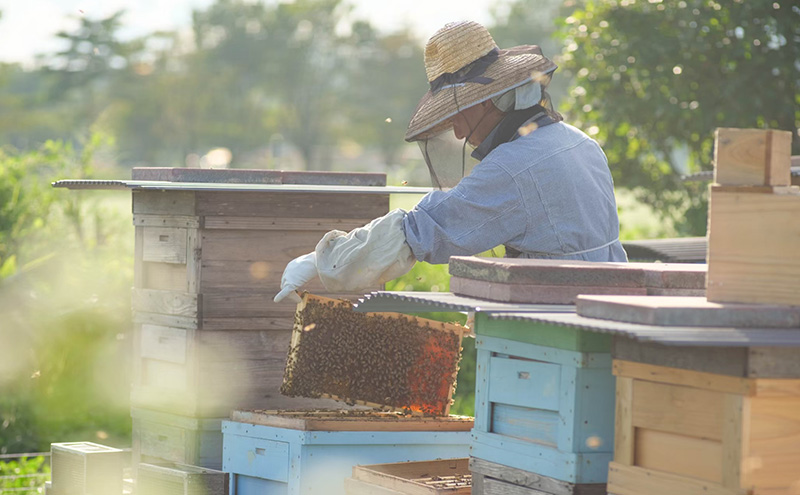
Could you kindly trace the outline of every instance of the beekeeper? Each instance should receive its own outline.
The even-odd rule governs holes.
[[[533,44],[500,50],[487,30],[479,24],[467,21],[447,24],[430,38],[425,49],[425,67],[430,87],[412,116],[405,138],[419,143],[434,185],[439,188],[424,196],[410,212],[397,209],[349,233],[335,230],[324,235],[313,252],[291,261],[285,269],[276,302],[288,297],[297,298],[295,291],[318,275],[329,292],[351,292],[371,287],[407,273],[417,261],[446,264],[453,255],[474,255],[504,244],[507,257],[597,261],[628,261],[619,239],[619,228],[613,183],[606,157],[598,144],[581,131],[567,124],[553,108],[545,89],[557,67]],[[466,143],[474,147],[470,158],[464,154]],[[454,137],[464,141],[455,148],[450,143]]]

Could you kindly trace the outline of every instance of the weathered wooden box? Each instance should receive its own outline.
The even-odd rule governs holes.
[[[131,408],[132,424],[133,467],[142,462],[153,463],[171,462],[199,466],[219,470],[222,466],[222,447],[221,418],[210,419],[176,415],[147,409]]]
[[[137,472],[136,495],[228,495],[229,485],[229,474],[221,471],[178,463],[158,464],[139,463]]]
[[[475,425],[473,430],[472,457],[527,472],[564,483],[557,484],[574,494],[578,485],[606,483],[608,463],[613,452],[614,402],[614,378],[611,372],[610,337],[582,330],[514,319],[513,314],[498,314],[477,313],[475,321],[477,360]],[[545,483],[539,489],[545,492],[549,485]]]
[[[67,495],[90,495],[100,493],[121,494],[123,490],[123,469],[126,454],[123,450],[90,442],[51,443],[52,482],[49,491],[53,493]]]
[[[357,466],[353,467],[352,476],[345,479],[345,495],[470,495],[472,484],[468,458],[449,459]]]
[[[777,373],[761,372],[762,378],[755,378],[746,361],[733,364],[744,371],[729,374],[713,373],[614,359],[614,372],[617,378],[615,448],[614,461],[609,468],[608,492],[615,495],[652,494],[718,495],[763,494],[792,494],[800,484],[800,378],[770,378],[777,375],[786,376],[785,370],[797,367],[798,355],[796,349],[793,356],[786,352],[773,355],[776,361],[784,361],[783,371]],[[694,349],[694,359],[714,362],[714,348],[704,350]],[[776,362],[773,369],[778,371],[782,367]]]
[[[339,412],[318,413],[311,412],[290,414],[248,412],[233,415],[234,420],[223,422],[223,470],[231,474],[231,495],[287,495],[308,494],[341,495],[345,493],[344,480],[351,476],[353,466],[358,465],[466,457],[469,452],[471,418],[455,417],[430,418],[397,416],[393,413],[351,413],[366,415],[348,419]],[[383,419],[379,414],[392,415]]]
[[[133,220],[135,227],[135,281],[132,302],[136,324],[134,346],[134,368],[131,400],[134,407],[202,418],[226,418],[236,408],[272,408],[333,407],[334,402],[284,397],[279,392],[289,345],[295,304],[288,300],[274,304],[273,297],[279,290],[283,269],[293,258],[312,251],[321,237],[331,229],[350,230],[388,212],[390,194],[380,191],[385,183],[385,174],[316,173],[239,170],[134,169],[133,178],[142,181],[159,181],[133,191]],[[375,186],[374,191],[345,193],[317,191],[313,186],[321,184],[339,186]],[[237,190],[234,186],[256,183],[286,186],[270,190]],[[317,279],[307,287],[321,294],[327,293]],[[334,294],[338,298],[356,295]]]

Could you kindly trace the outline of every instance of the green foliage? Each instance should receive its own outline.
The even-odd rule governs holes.
[[[130,433],[127,400],[127,356],[125,332],[130,328],[128,298],[132,277],[132,255],[126,233],[130,234],[128,212],[110,212],[99,203],[74,192],[49,187],[51,181],[65,177],[80,178],[94,173],[93,156],[107,141],[95,134],[80,150],[65,142],[48,142],[38,150],[25,153],[7,152],[0,157],[0,171],[8,179],[0,182],[0,191],[13,201],[13,207],[3,210],[0,239],[4,239],[0,283],[0,311],[4,317],[0,330],[0,453],[47,450],[52,441],[99,439],[127,445]]]
[[[713,133],[716,127],[777,128],[795,131],[800,117],[800,75],[796,62],[800,57],[800,10],[789,1],[766,2],[687,0],[676,2],[621,0],[587,0],[584,7],[566,19],[563,28],[566,50],[561,59],[563,68],[576,79],[568,101],[569,120],[600,141],[609,158],[616,185],[634,190],[645,202],[674,219],[679,219],[679,233],[701,235],[706,232],[704,185],[680,183],[681,174],[711,168]]]
[[[34,457],[21,457],[17,460],[4,461],[0,460],[0,493],[10,493],[26,495],[33,495],[41,493],[41,489],[50,476],[50,467],[44,456],[38,456]]]

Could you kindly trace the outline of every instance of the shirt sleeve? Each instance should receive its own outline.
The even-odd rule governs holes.
[[[511,176],[494,162],[485,160],[474,168],[470,175],[462,179],[456,187],[448,191],[434,191],[425,196],[405,217],[403,225],[407,242],[417,260],[433,263],[447,263],[451,255],[473,255],[483,252],[524,234],[527,224],[523,200],[517,185]]]

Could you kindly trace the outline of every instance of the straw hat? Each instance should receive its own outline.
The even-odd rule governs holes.
[[[431,87],[418,104],[409,124],[405,137],[407,141],[421,140],[441,132],[452,126],[452,117],[461,111],[530,81],[534,78],[549,76],[557,67],[553,62],[542,55],[541,49],[535,45],[524,45],[502,50],[498,48],[488,30],[477,22],[464,21],[446,24],[430,38],[425,49],[425,63],[427,78]]]

